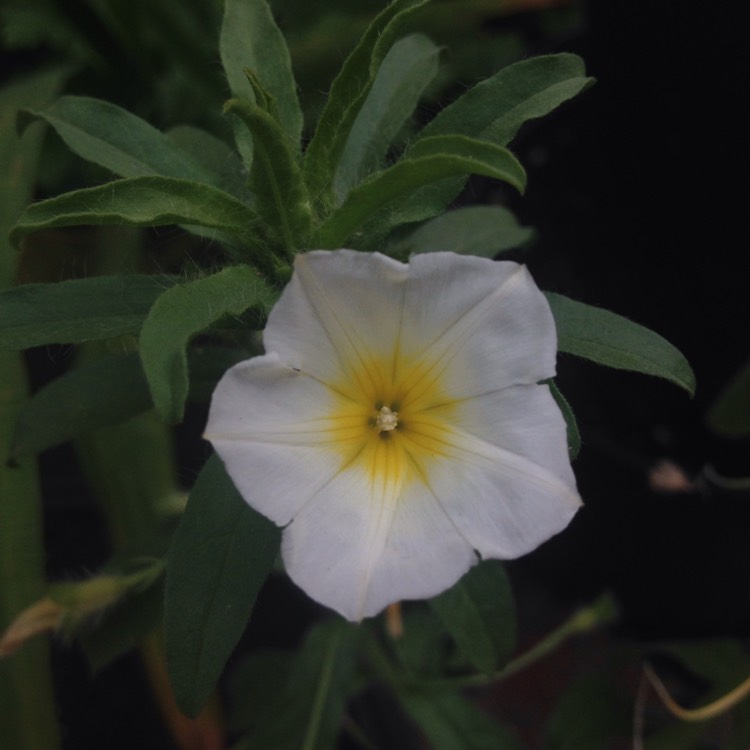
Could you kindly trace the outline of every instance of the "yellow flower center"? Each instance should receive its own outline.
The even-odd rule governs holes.
[[[441,385],[441,367],[435,364],[414,363],[402,356],[397,356],[395,362],[386,357],[363,361],[332,389],[335,394],[331,417],[331,445],[339,450],[342,456],[342,469],[359,468],[366,471],[371,481],[388,485],[393,493],[415,479],[425,481],[429,473],[428,464],[446,455],[449,448],[447,438],[451,432],[451,415],[455,413],[456,402],[447,395]]]

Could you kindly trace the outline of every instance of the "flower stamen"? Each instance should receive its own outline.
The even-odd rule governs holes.
[[[385,432],[389,432],[397,428],[398,424],[398,412],[392,410],[386,406],[382,406],[379,410],[375,421],[375,425],[381,433]]]

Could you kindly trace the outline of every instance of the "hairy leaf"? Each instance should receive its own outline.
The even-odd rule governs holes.
[[[431,40],[420,34],[412,34],[396,42],[386,55],[378,71],[371,88],[352,126],[338,164],[334,180],[334,190],[339,203],[353,185],[381,166],[389,147],[404,124],[413,113],[424,90],[437,74],[439,49]]]
[[[139,342],[141,358],[154,402],[158,410],[168,421],[177,422],[182,418],[189,382],[186,348],[190,339],[226,315],[239,315],[254,305],[264,310],[270,308],[275,298],[274,292],[264,283],[253,269],[247,266],[231,266],[213,275],[182,285],[173,287],[159,297],[151,309],[142,329]]]
[[[366,97],[379,66],[391,45],[404,34],[414,13],[426,4],[429,0],[395,0],[375,17],[345,61],[339,73],[332,83],[330,92],[311,141],[305,154],[304,167],[304,176],[311,194],[324,203],[332,192],[333,177],[341,154],[352,126]]]
[[[118,180],[100,186],[78,190],[30,205],[22,215],[9,236],[16,246],[25,235],[44,229],[85,225],[126,224],[141,226],[161,226],[175,224],[194,225],[223,231],[251,244],[255,239],[254,230],[257,220],[255,212],[226,192],[205,184],[173,178],[152,176]]]
[[[111,103],[83,96],[63,96],[45,109],[28,110],[22,124],[26,124],[30,117],[43,119],[53,127],[72,151],[87,160],[95,163],[122,177],[158,175],[215,184],[217,177],[212,169],[207,169],[174,144],[167,136],[137,116]]]
[[[448,177],[467,174],[477,174],[505,181],[522,191],[525,185],[525,174],[523,168],[507,149],[463,136],[441,136],[420,141],[419,147],[412,150],[410,158],[403,159],[389,169],[376,173],[351,191],[344,202],[320,227],[317,246],[325,248],[341,247],[359,227],[386,205],[418,188]]]
[[[220,39],[220,53],[223,66],[232,95],[237,98],[255,101],[253,90],[244,71],[248,68],[273,98],[279,114],[279,122],[295,147],[299,146],[303,124],[288,49],[285,41],[272,15],[266,0],[226,0]],[[244,130],[238,133],[238,146],[247,167],[251,166],[253,155],[253,143]]]
[[[98,340],[131,333],[137,333],[156,299],[176,282],[173,276],[123,275],[95,277],[44,284],[31,284],[15,287],[0,293],[0,349],[19,349],[56,343],[78,343],[83,341]]]

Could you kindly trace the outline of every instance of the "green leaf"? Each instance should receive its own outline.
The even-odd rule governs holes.
[[[253,269],[247,266],[228,267],[216,274],[170,289],[159,297],[151,309],[142,329],[139,341],[142,362],[155,405],[168,422],[176,422],[181,419],[188,390],[188,367],[186,347],[190,339],[226,315],[239,315],[249,308],[255,306],[267,311],[274,302],[275,294],[261,279]]]
[[[547,298],[550,304],[557,328],[559,351],[576,355],[607,366],[661,377],[683,388],[692,396],[695,389],[695,379],[692,369],[682,354],[666,340],[651,330],[609,311],[572,300],[559,294],[547,293]]]
[[[475,667],[488,674],[497,670],[508,660],[515,646],[515,610],[512,591],[504,567],[500,562],[487,560],[473,567],[457,584],[428,602],[439,617],[459,648]]]
[[[231,671],[227,676],[226,692],[227,696],[227,725],[229,730],[245,736],[245,744],[253,744],[252,738],[264,730],[270,718],[284,713],[285,691],[289,682],[296,653],[290,650],[274,648],[265,648],[244,653],[235,662]]]
[[[448,212],[425,223],[398,244],[394,249],[394,253],[400,257],[423,253],[448,251],[460,254],[493,258],[499,253],[522,246],[530,241],[534,233],[532,229],[520,226],[512,212],[501,206],[472,206]]]
[[[0,350],[19,349],[56,343],[72,343],[109,338],[139,331],[152,305],[161,294],[175,283],[174,277],[138,275],[96,277],[45,284],[31,284],[19,286],[0,293]]]
[[[226,662],[248,623],[257,594],[270,572],[280,544],[280,529],[248,506],[238,493],[217,457],[213,455],[204,467],[189,497],[187,507],[176,532],[169,557],[165,590],[165,643],[168,669],[177,704],[191,718],[198,714],[214,687]]]
[[[120,422],[153,408],[153,402],[138,353],[122,356],[110,356],[83,362],[42,388],[22,407],[17,419],[10,451],[10,456],[16,459],[25,454],[36,453]],[[216,347],[204,347],[188,351],[188,362],[190,374],[190,390],[188,399],[207,403],[220,377],[229,367],[249,357],[248,353],[241,350]]]
[[[227,193],[209,185],[173,178],[152,176],[118,180],[99,186],[71,192],[30,205],[22,215],[10,235],[12,242],[17,246],[25,235],[39,230],[70,226],[88,225],[125,224],[140,226],[161,226],[175,224],[195,225],[225,231],[249,243],[255,242],[254,228],[258,220],[254,211]]]
[[[333,178],[339,158],[348,138],[351,127],[369,90],[378,67],[392,44],[402,35],[416,12],[427,4],[428,0],[394,0],[375,17],[345,61],[339,73],[332,83],[330,92],[311,141],[307,149],[303,167],[304,177],[311,194],[325,203],[327,195],[332,194]]]
[[[740,369],[723,389],[712,405],[707,415],[707,422],[710,428],[719,434],[728,437],[742,437],[750,434],[750,361]]]
[[[83,158],[99,165],[122,177],[158,175],[215,184],[217,179],[212,170],[207,169],[174,144],[168,137],[137,116],[113,104],[93,98],[78,96],[63,96],[48,107],[38,110],[27,110],[20,124],[24,128],[31,118],[41,118],[53,127],[72,151]]]
[[[231,194],[245,203],[249,202],[250,195],[246,186],[247,176],[244,171],[244,167],[237,153],[224,142],[210,133],[199,128],[187,125],[181,125],[169,130],[166,135],[177,147],[186,153],[207,172],[211,175],[211,184]]]
[[[594,80],[585,77],[583,62],[575,55],[561,54],[531,58],[504,68],[490,78],[479,83],[442,111],[420,132],[405,156],[409,157],[422,140],[440,135],[459,134],[492,142],[497,145],[506,146],[524,122],[544,116],[591,84]],[[454,179],[417,191],[398,206],[398,210],[380,221],[382,232],[400,224],[422,220],[441,213],[460,192],[465,183],[465,179]]]
[[[544,747],[556,750],[601,750],[605,748],[628,745],[633,733],[633,714],[632,699],[615,683],[619,676],[609,669],[606,674],[578,677],[569,684],[546,722]],[[678,745],[670,750],[677,750]]]
[[[504,68],[493,76],[479,83],[438,114],[421,132],[415,146],[422,138],[448,134],[461,134],[491,141],[498,145],[506,146],[526,121],[544,116],[592,84],[594,79],[585,77],[584,62],[574,54],[557,54],[530,58]]]
[[[22,454],[38,452],[99,428],[111,425],[152,408],[152,401],[137,353],[124,356],[113,356],[90,361],[77,367],[53,381],[36,393],[19,414],[11,448],[11,455],[16,458]]]
[[[253,134],[256,151],[251,173],[252,184],[255,192],[257,210],[266,223],[277,230],[284,247],[289,251],[306,246],[312,229],[312,205],[298,165],[289,145],[289,139],[272,116],[250,101],[233,99],[226,103],[225,111],[236,114]]]
[[[386,205],[418,188],[448,177],[467,174],[477,174],[505,181],[522,191],[525,185],[525,174],[523,168],[508,150],[491,144],[460,136],[441,136],[420,141],[419,148],[412,149],[409,158],[404,158],[392,167],[373,175],[351,191],[342,205],[320,226],[317,247],[334,248],[341,247],[359,227]]]
[[[332,750],[336,747],[348,695],[352,687],[359,630],[356,626],[337,618],[320,624],[310,632],[298,653],[285,686],[266,707],[265,714],[253,722],[248,739],[251,747],[279,750]]]
[[[403,626],[403,634],[398,638],[393,640],[392,647],[397,653],[400,661],[410,675],[418,679],[431,678],[439,679],[443,676],[449,651],[445,628],[440,618],[428,607],[420,604],[402,608]]]
[[[337,200],[341,201],[351,188],[369,174],[382,165],[389,147],[405,123],[414,111],[421,96],[438,71],[438,59],[440,50],[431,40],[420,34],[412,34],[396,42],[384,58],[366,98],[353,123],[339,161],[334,179],[334,190]]]
[[[279,114],[279,122],[295,148],[299,147],[303,123],[288,51],[284,38],[274,20],[266,0],[226,0],[220,39],[220,54],[226,77],[233,97],[255,101],[253,90],[244,71],[248,68],[274,100]],[[252,140],[241,136],[237,142],[248,169],[252,162]]]
[[[568,402],[558,388],[554,381],[550,379],[547,383],[554,398],[566,422],[567,438],[570,458],[575,459],[580,451],[581,443],[581,439],[574,413]]]
[[[405,710],[419,726],[430,742],[430,747],[434,750],[521,750],[521,746],[513,734],[496,722],[470,702],[455,692],[414,688],[398,690],[398,697]]]

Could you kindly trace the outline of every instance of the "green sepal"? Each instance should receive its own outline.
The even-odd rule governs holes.
[[[253,306],[266,313],[276,299],[276,294],[250,266],[230,266],[215,274],[169,289],[156,300],[143,325],[139,341],[140,354],[155,406],[168,422],[179,422],[182,418],[189,385],[188,364],[186,348],[190,339],[226,315],[240,315]]]
[[[236,490],[218,457],[212,456],[205,465],[191,492],[169,554],[165,590],[165,644],[168,670],[177,705],[188,716],[195,717],[208,699],[230,655],[246,627],[259,591],[271,571],[280,543],[280,531],[273,523],[250,508]]]

